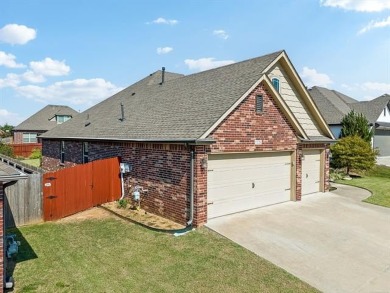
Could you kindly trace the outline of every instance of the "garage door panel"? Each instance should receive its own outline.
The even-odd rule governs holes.
[[[321,154],[321,150],[303,150],[304,159],[302,162],[302,195],[314,193],[320,191],[320,176],[321,160],[320,158]]]
[[[208,212],[209,218],[251,209],[290,200],[291,171],[291,167],[290,163],[291,159],[290,153],[286,152],[282,153],[255,154],[209,155],[208,170]]]
[[[388,130],[376,130],[376,132],[374,138],[374,148],[378,148],[379,150],[379,156],[390,156],[390,131]]]

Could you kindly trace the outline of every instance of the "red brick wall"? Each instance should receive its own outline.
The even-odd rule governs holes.
[[[184,145],[157,144],[143,143],[119,143],[89,142],[89,161],[119,156],[122,162],[130,163],[132,167],[132,171],[124,176],[125,184],[125,194],[131,196],[135,185],[139,185],[148,190],[144,195],[142,200],[141,207],[146,210],[183,224],[187,222],[189,215],[189,185],[190,163],[190,150]],[[60,141],[55,141],[43,140],[43,152],[42,167],[48,171],[58,170],[64,167],[72,166],[76,164],[81,164],[82,160],[82,142],[74,141],[65,141],[65,164],[61,167],[59,158],[60,154]]]
[[[17,132],[16,130],[13,134],[14,140],[13,138],[13,143],[18,144],[24,143],[23,142],[23,132]]]
[[[280,109],[268,92],[261,83],[246,99],[244,99],[234,112],[229,115],[211,135],[218,142],[211,146],[211,152],[236,152],[259,151],[274,151],[295,150],[297,142],[296,134],[288,120],[284,116]],[[256,103],[255,100],[257,95],[263,95],[263,113],[257,115],[255,107]],[[255,145],[255,140],[262,140],[262,145]]]
[[[0,232],[0,238],[2,242],[0,246],[0,279],[1,277],[0,286],[0,292],[3,292],[4,280],[5,275],[4,268],[4,244],[5,246],[4,239],[4,232],[5,234],[4,227],[4,199],[3,182],[0,182],[0,223],[1,227]]]

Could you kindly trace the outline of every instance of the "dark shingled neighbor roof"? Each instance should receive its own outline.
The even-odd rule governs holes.
[[[59,105],[48,105],[18,125],[13,129],[16,131],[24,131],[22,130],[31,131],[47,131],[53,129],[57,125],[56,121],[48,121],[57,115],[68,115],[74,117],[80,113],[71,108],[67,106]]]
[[[123,140],[147,140],[151,141],[180,140],[197,140],[243,95],[262,77],[264,70],[284,51],[279,51],[271,54],[221,67],[186,76],[165,72],[165,82],[161,84],[161,71],[156,72],[85,111],[66,123],[55,128],[40,137],[44,138],[69,138]],[[121,119],[121,105],[123,103],[124,119]]]
[[[362,113],[370,123],[375,123],[378,118],[385,107],[390,101],[390,96],[386,94],[379,97],[373,100],[360,102],[339,92],[321,87],[315,86],[308,91],[326,121],[329,125],[340,124],[343,117],[352,110],[358,113]]]

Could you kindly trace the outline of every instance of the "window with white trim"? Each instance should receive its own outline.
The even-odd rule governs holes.
[[[23,143],[37,143],[37,133],[23,133]]]
[[[88,163],[89,161],[89,147],[88,142],[83,142],[82,151],[82,156],[83,154],[82,161],[84,163]]]
[[[61,124],[71,119],[73,117],[69,115],[58,115],[57,114],[56,119],[57,124]]]
[[[275,78],[273,78],[272,81],[273,87],[277,90],[275,91],[280,92],[280,84],[279,79]]]
[[[60,162],[62,165],[65,161],[65,141],[61,141],[60,144]]]

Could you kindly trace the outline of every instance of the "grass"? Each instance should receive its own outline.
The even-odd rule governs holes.
[[[376,166],[373,170],[369,172],[362,177],[357,177],[352,180],[348,181],[342,180],[338,181],[338,183],[346,184],[364,188],[370,190],[373,195],[363,201],[365,202],[390,208],[390,167],[379,165],[381,166]]]
[[[25,159],[20,161],[22,162],[29,165],[37,167],[40,167],[40,159]]]
[[[136,225],[113,219],[87,220],[75,223],[46,223],[37,225],[22,227],[15,231],[22,243],[13,275],[15,279],[15,292],[319,292],[287,272],[206,228],[199,229],[180,237],[150,231]]]

